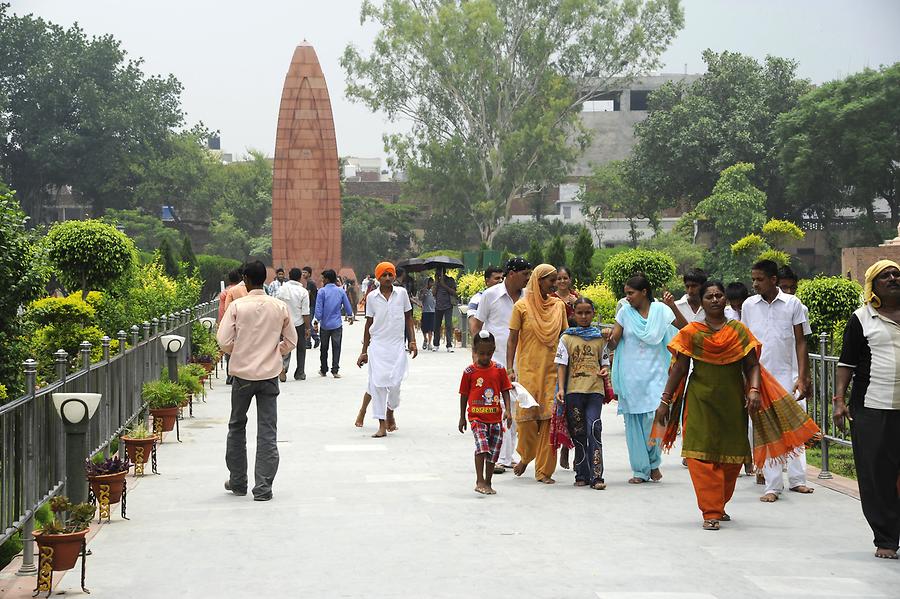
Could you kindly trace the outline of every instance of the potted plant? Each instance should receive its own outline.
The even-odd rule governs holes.
[[[203,382],[207,377],[208,373],[203,365],[195,363],[191,363],[179,368],[179,383],[183,386],[191,393],[205,398],[206,394],[205,388]]]
[[[123,500],[126,490],[125,478],[131,466],[127,455],[123,461],[117,456],[104,459],[99,453],[94,459],[85,461],[85,472],[94,498],[96,498],[99,504],[100,519],[106,518],[110,520],[110,505],[122,502],[122,516],[125,517],[125,504]]]
[[[73,568],[79,556],[82,555],[82,589],[88,592],[84,587],[84,568],[85,538],[89,530],[89,525],[94,515],[95,506],[90,503],[71,504],[66,496],[58,496],[50,499],[49,504],[54,516],[53,520],[34,532],[34,538],[39,548],[38,592],[47,591],[49,596],[52,586],[52,571],[65,571]]]
[[[178,409],[186,397],[185,390],[180,384],[169,381],[165,379],[146,383],[142,387],[142,398],[147,402],[154,420],[154,429],[158,432],[171,432],[175,427]]]
[[[133,461],[135,468],[135,476],[139,475],[143,475],[144,466],[155,452],[155,447],[157,440],[155,433],[147,426],[146,422],[142,420],[133,425],[122,437],[125,446],[126,456],[126,460]],[[152,466],[154,472],[156,472],[155,459]]]

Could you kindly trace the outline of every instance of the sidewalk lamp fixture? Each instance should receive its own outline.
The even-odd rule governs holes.
[[[54,407],[62,420],[65,434],[66,467],[65,476],[66,493],[72,502],[76,504],[88,501],[87,481],[83,474],[84,460],[88,454],[87,439],[88,423],[96,411],[101,399],[101,394],[93,393],[52,393],[52,399]]]
[[[203,325],[207,331],[211,333],[216,325],[216,320],[211,317],[205,317],[198,320]]]
[[[174,354],[181,350],[185,340],[185,337],[178,335],[171,334],[161,336],[160,340],[163,347],[167,353]]]

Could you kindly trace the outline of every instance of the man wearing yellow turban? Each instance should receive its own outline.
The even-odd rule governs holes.
[[[853,313],[846,325],[837,372],[833,410],[834,423],[842,430],[849,417],[862,511],[874,534],[875,557],[896,560],[900,535],[900,397],[900,264],[890,260],[879,260],[865,272],[864,305]],[[853,384],[849,402],[845,403],[845,395],[852,378]]]

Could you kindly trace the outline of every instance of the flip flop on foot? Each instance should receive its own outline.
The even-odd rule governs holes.
[[[518,462],[513,468],[513,471],[516,476],[521,476],[525,471],[528,465],[522,462]]]
[[[493,473],[496,474],[501,474],[506,472],[506,468],[503,465],[499,464],[495,464],[493,468]]]
[[[386,432],[379,431],[372,435],[372,438],[382,438],[387,436]]]
[[[778,500],[779,496],[774,493],[767,493],[762,496],[758,499],[762,502],[768,503],[772,503]]]
[[[790,491],[799,493],[804,494],[810,494],[814,492],[814,489],[809,487],[805,485],[798,485],[798,486],[790,488]]]
[[[876,558],[882,559],[897,560],[898,556],[897,551],[885,548],[878,548],[874,554]]]
[[[729,522],[732,520],[730,516],[726,513],[723,513],[723,515],[720,520],[722,522]]]
[[[657,482],[662,479],[663,476],[661,472],[658,468],[651,470],[651,479],[653,482]]]
[[[489,494],[487,488],[479,485],[477,485],[474,489],[477,493],[485,495]]]
[[[491,487],[493,486],[488,486],[487,489],[487,494],[492,495],[496,495],[496,491]]]
[[[545,484],[555,484],[556,481],[550,477],[545,477],[536,479],[539,482]]]
[[[597,490],[605,490],[606,486],[605,482],[597,482],[592,485],[591,486],[592,489]]]
[[[763,473],[758,471],[756,474],[756,484],[760,485],[764,485],[765,483],[765,478]]]
[[[574,482],[574,486],[583,487],[581,486],[586,486],[589,484],[585,481],[581,480],[578,480]]]
[[[646,482],[648,482],[643,479],[638,477],[633,477],[627,481],[630,484],[641,484]]]
[[[714,520],[704,520],[703,524],[702,526],[703,530],[707,530],[716,531],[720,529],[719,522],[720,521],[712,519]]]

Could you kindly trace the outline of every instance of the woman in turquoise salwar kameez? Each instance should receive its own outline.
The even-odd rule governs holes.
[[[634,484],[660,480],[661,451],[658,443],[650,445],[649,440],[659,398],[666,384],[671,357],[667,345],[678,331],[672,325],[676,316],[664,303],[654,301],[649,281],[643,275],[635,275],[626,282],[624,289],[628,303],[619,310],[609,344],[615,350],[612,375],[614,388],[618,397],[618,413],[624,416],[626,439],[633,476],[628,482]]]

